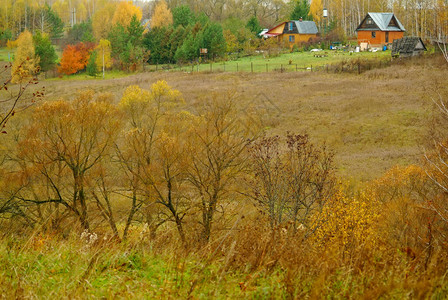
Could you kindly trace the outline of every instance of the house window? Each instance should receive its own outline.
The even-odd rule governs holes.
[[[291,35],[289,37],[289,41],[290,43],[294,43],[295,41],[295,36]]]
[[[373,20],[370,18],[369,17],[366,21],[367,26],[368,25],[372,25],[373,24]]]
[[[293,22],[290,22],[289,25],[289,31],[293,31]]]
[[[376,38],[376,32],[374,31],[373,30],[371,34],[372,38]]]

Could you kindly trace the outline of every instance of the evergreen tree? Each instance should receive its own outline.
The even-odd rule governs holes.
[[[201,48],[207,48],[209,56],[214,58],[220,56],[224,55],[226,50],[226,43],[221,25],[217,23],[209,23],[202,32]]]
[[[7,29],[3,29],[5,30],[0,30],[0,47],[4,47],[6,45],[7,41],[12,39],[12,34],[11,30]]]
[[[64,24],[60,17],[52,9],[47,3],[45,7],[45,8],[48,21],[50,25],[50,38],[53,39],[58,39],[62,37],[64,32]]]
[[[258,33],[260,33],[262,29],[257,18],[254,16],[252,16],[248,21],[246,25],[246,29],[247,27],[252,33],[258,37]]]
[[[173,25],[175,28],[179,26],[187,27],[187,26],[192,24],[195,20],[195,18],[194,14],[191,10],[187,5],[183,5],[177,7],[173,9],[172,13],[173,17]]]
[[[68,35],[66,40],[66,44],[70,44],[73,45],[82,42],[86,43],[87,42],[93,42],[94,40],[92,27],[92,23],[90,21],[86,22],[82,22],[73,26],[68,32]]]
[[[200,33],[195,36],[190,32],[185,39],[182,45],[176,52],[175,57],[174,57],[177,62],[184,62],[191,61],[199,56],[199,48],[200,48],[199,44],[202,37]]]
[[[292,20],[298,20],[301,18],[304,20],[312,20],[312,17],[309,15],[310,11],[310,6],[307,0],[294,0],[296,1],[293,12],[291,13],[290,18]]]
[[[53,46],[52,45],[48,35],[44,34],[39,31],[33,36],[33,41],[35,49],[35,56],[39,58],[39,63],[40,71],[45,72],[51,69],[56,63],[58,57]]]
[[[181,47],[186,37],[187,30],[189,29],[192,30],[188,26],[186,30],[183,26],[178,26],[172,33],[170,36],[168,44],[169,46],[168,59],[173,62],[177,49]]]
[[[128,37],[127,38],[127,42],[131,42],[134,46],[141,46],[142,44],[143,35],[144,29],[137,18],[134,14],[129,25],[127,28]]]
[[[96,62],[98,54],[97,51],[92,51],[90,55],[89,60],[86,67],[87,74],[91,76],[97,76],[98,73],[97,66]]]
[[[144,35],[143,42],[143,46],[151,52],[150,61],[153,63],[168,63],[173,62],[175,53],[177,49],[175,49],[171,53],[171,39],[167,39],[167,37],[171,37],[173,33],[172,27],[156,27]],[[181,45],[180,43],[179,49]]]
[[[116,25],[112,27],[111,31],[109,32],[108,39],[111,43],[112,49],[112,55],[115,59],[119,59],[120,54],[124,52],[127,46],[128,38],[128,36],[124,27],[120,24],[116,24]]]

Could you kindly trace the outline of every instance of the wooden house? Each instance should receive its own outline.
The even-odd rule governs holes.
[[[427,51],[426,47],[420,37],[405,37],[401,39],[394,40],[392,46],[392,57],[409,57],[421,55],[424,51]]]
[[[400,22],[393,13],[368,13],[356,30],[358,37],[358,44],[366,43],[372,47],[377,47],[386,45],[392,43],[394,40],[403,38],[405,30],[404,26]]]
[[[276,37],[280,41],[282,41],[287,44],[292,48],[294,44],[299,44],[308,42],[311,39],[316,37],[318,33],[318,30],[315,22],[311,21],[295,20],[284,22],[267,31],[264,35],[266,37]]]

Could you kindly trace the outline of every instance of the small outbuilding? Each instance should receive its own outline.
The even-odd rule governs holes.
[[[289,20],[291,21],[284,22],[268,30],[264,35],[266,37],[276,37],[279,41],[283,41],[289,44],[292,49],[294,44],[299,44],[307,42],[311,39],[317,37],[318,31],[316,24],[312,21],[294,20]]]
[[[411,57],[421,55],[424,51],[428,51],[422,40],[420,37],[405,37],[401,39],[394,40],[392,46],[392,57]]]
[[[356,30],[358,37],[358,45],[365,44],[365,43],[372,47],[381,47],[388,44],[393,42],[394,40],[403,38],[405,30],[404,26],[400,22],[393,13],[368,13]]]

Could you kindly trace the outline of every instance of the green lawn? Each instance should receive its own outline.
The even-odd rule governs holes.
[[[245,72],[288,71],[301,71],[310,70],[327,65],[336,64],[342,61],[346,61],[358,59],[387,59],[391,56],[390,51],[379,51],[374,53],[370,52],[351,53],[347,51],[339,51],[329,50],[315,53],[311,52],[300,52],[283,54],[276,57],[263,57],[263,55],[245,57],[236,60],[212,63],[196,64],[192,64],[183,66],[171,65],[160,65],[158,66],[152,65],[148,68],[153,71],[158,70],[171,70],[176,71],[180,70],[188,72],[207,71]],[[328,55],[325,57],[315,57],[315,54],[321,55],[323,54]]]
[[[10,54],[11,61],[13,57],[14,50],[11,50],[7,48],[0,48],[0,61],[9,61],[9,56]],[[9,53],[9,55],[7,54]]]

